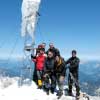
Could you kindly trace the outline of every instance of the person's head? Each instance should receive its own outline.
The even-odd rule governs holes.
[[[59,62],[60,58],[60,56],[56,56],[56,61]]]
[[[42,47],[39,51],[40,54],[44,54],[44,49]]]
[[[76,57],[77,51],[76,50],[72,50],[72,57]]]
[[[51,49],[55,46],[54,45],[53,43],[50,43],[49,46]]]
[[[39,45],[38,46],[39,49],[43,47],[42,46],[41,44]]]
[[[49,51],[48,54],[48,58],[53,58],[53,56],[54,56],[52,51]]]
[[[42,43],[42,47],[45,48],[46,47],[46,43]]]

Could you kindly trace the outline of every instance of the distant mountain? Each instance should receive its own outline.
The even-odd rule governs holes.
[[[80,64],[80,68],[79,72],[80,74],[79,73],[80,79],[80,83],[82,91],[84,91],[88,93],[90,95],[96,95],[95,92],[99,87],[100,89],[100,61],[88,61]],[[26,65],[28,64],[25,62],[23,62],[19,60],[10,60],[8,64],[7,60],[0,60],[0,74],[4,75],[5,76],[15,77],[18,76],[18,77],[22,75],[25,77],[30,77],[30,74],[32,77],[32,74],[33,73],[29,74],[30,72],[29,68],[28,70]],[[33,72],[34,65],[33,64],[31,65],[32,71]]]
[[[87,92],[88,93],[92,95],[97,95],[95,94],[96,88],[97,90],[100,86],[100,61],[88,61],[90,62],[82,63],[80,66],[80,81],[82,90]]]

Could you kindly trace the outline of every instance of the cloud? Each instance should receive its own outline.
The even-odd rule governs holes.
[[[79,55],[80,59],[85,60],[99,60],[100,62],[100,55],[94,54],[81,54]]]
[[[88,55],[90,54],[77,54],[78,58],[79,57],[81,61],[81,63],[87,63],[87,61],[95,60],[100,61],[100,55],[98,54],[94,55],[92,54]],[[68,54],[65,53],[60,54],[66,59],[67,59],[72,56],[71,55],[69,52],[69,54],[67,53]]]
[[[98,63],[97,65],[96,63],[96,68],[100,68],[100,63]]]

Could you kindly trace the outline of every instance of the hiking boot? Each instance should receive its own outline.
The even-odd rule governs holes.
[[[49,91],[46,91],[46,94],[49,95]]]
[[[64,92],[60,91],[55,95],[60,96],[64,95],[63,94],[63,93]]]
[[[42,89],[42,86],[38,86],[37,90],[38,89]]]
[[[54,94],[54,90],[55,89],[51,88],[51,93]]]
[[[62,97],[63,93],[62,91],[59,91],[57,95],[59,97],[56,99],[60,99]]]
[[[51,91],[52,94],[54,94],[54,91]]]
[[[76,100],[79,100],[80,98],[80,96],[76,96]]]
[[[46,88],[45,91],[48,96],[49,94],[49,89]]]
[[[42,86],[42,80],[38,80],[38,86]]]
[[[69,96],[73,96],[72,91],[73,90],[68,90],[68,94]]]
[[[80,93],[76,93],[76,100],[79,100],[80,98]]]
[[[80,93],[76,93],[76,96],[80,96]]]

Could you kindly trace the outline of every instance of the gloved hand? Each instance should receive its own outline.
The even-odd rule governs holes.
[[[65,78],[64,76],[60,76],[60,82],[63,82]]]
[[[36,56],[33,56],[31,53],[31,59],[36,59]]]
[[[49,74],[44,74],[43,78],[44,77],[45,79],[48,75]]]

